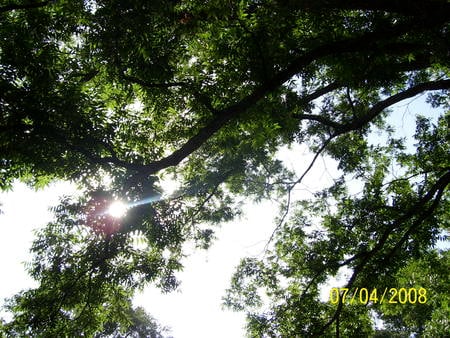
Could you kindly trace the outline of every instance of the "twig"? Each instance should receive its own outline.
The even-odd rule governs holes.
[[[122,74],[122,78],[136,84],[138,84],[144,87],[151,88],[165,88],[178,87],[182,87],[188,85],[188,84],[189,83],[180,81],[178,82],[158,83],[149,82],[138,78],[137,77],[128,75]]]
[[[287,203],[283,215],[280,220],[276,226],[264,248],[266,252],[270,243],[273,239],[276,233],[283,224],[289,212],[291,200],[291,193],[295,186],[302,182],[302,181],[307,174],[312,168],[320,154],[322,153],[335,136],[336,135],[331,135],[323,144],[319,150],[318,150],[307,168],[300,177],[300,178],[293,182],[289,187],[287,191]]]

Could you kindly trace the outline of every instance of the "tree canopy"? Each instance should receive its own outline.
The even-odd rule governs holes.
[[[362,336],[374,334],[374,316],[380,316],[395,332],[437,336],[448,331],[448,290],[426,281],[426,274],[445,281],[449,255],[436,249],[437,240],[449,230],[450,138],[449,128],[450,4],[445,0],[400,0],[198,1],[93,0],[21,1],[0,1],[0,189],[9,190],[17,178],[39,189],[55,179],[76,181],[83,196],[64,198],[54,210],[55,220],[39,231],[31,249],[35,257],[27,269],[40,285],[10,298],[6,305],[15,317],[3,327],[8,334],[39,336],[97,336],[106,330],[125,332],[133,324],[130,297],[150,282],[169,292],[177,287],[176,272],[182,269],[185,243],[193,243],[205,249],[213,243],[214,227],[241,215],[241,200],[278,199],[281,208],[263,258],[244,257],[234,276],[224,301],[227,306],[247,313],[250,337]],[[429,302],[397,308],[375,302],[364,304],[331,303],[319,297],[322,286],[346,268],[350,272],[346,288],[375,288],[428,287]],[[407,145],[411,140],[398,137],[388,121],[393,105],[426,93],[430,108],[439,108],[438,117],[425,111],[418,117],[413,147]],[[301,183],[320,155],[337,161],[340,174],[332,184],[309,199],[291,199],[293,189]],[[298,144],[306,145],[315,155],[304,173],[289,170],[277,156],[279,150]],[[118,198],[131,206],[123,219],[107,214],[108,205]],[[165,195],[160,181],[169,179],[176,181],[180,187],[173,195]],[[362,189],[356,196],[348,188],[356,180]],[[384,141],[373,142],[377,132]]]

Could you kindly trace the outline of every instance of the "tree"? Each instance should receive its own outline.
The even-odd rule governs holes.
[[[15,316],[9,326],[27,334],[96,334],[109,321],[127,325],[125,306],[135,290],[153,281],[169,292],[178,285],[174,273],[182,268],[183,243],[194,240],[199,247],[208,248],[213,237],[213,226],[231,220],[240,213],[239,197],[257,200],[271,197],[280,200],[280,214],[263,260],[245,258],[235,274],[226,304],[247,312],[250,336],[303,336],[372,334],[371,306],[340,302],[335,306],[320,299],[319,290],[327,280],[346,267],[352,271],[347,288],[391,288],[401,267],[424,258],[448,224],[450,168],[448,127],[450,114],[443,112],[436,123],[428,114],[418,118],[415,149],[409,150],[386,122],[390,106],[428,92],[430,105],[448,110],[450,4],[444,0],[384,1],[213,1],[62,1],[1,1],[0,98],[1,189],[9,189],[16,178],[38,188],[57,178],[77,182],[84,195],[78,199],[64,199],[55,210],[56,220],[40,232],[32,249],[37,258],[29,265],[29,272],[41,284],[16,296],[7,304]],[[291,194],[321,155],[337,160],[342,176],[311,200],[292,201]],[[278,149],[298,143],[307,145],[316,155],[307,170],[300,174],[289,171],[276,156]],[[122,220],[106,215],[109,202],[118,198],[134,206]],[[163,197],[159,182],[169,176],[181,185],[176,194]],[[359,180],[363,191],[355,198],[346,189],[353,178]],[[369,136],[379,130],[388,140],[383,144],[371,144]],[[258,310],[259,293],[267,292],[267,311]],[[132,245],[133,236],[140,236],[147,245],[139,249]],[[43,305],[58,304],[51,310]]]
[[[448,282],[449,276],[449,250],[444,253],[432,252],[428,253],[421,258],[413,261],[399,270],[396,277],[398,287],[413,288],[419,289],[419,286],[428,290],[428,298],[426,303],[419,307],[407,308],[403,307],[399,304],[388,306],[384,306],[378,310],[382,315],[385,322],[395,330],[403,332],[404,336],[409,336],[415,333],[427,337],[432,337],[439,336],[443,333],[449,331],[450,327]]]
[[[165,337],[163,334],[170,330],[165,327],[161,327],[153,317],[146,313],[144,309],[140,307],[134,308],[129,307],[128,311],[128,322],[123,328],[118,322],[105,322],[103,325],[103,331],[96,333],[94,337],[99,338],[112,337],[117,338],[130,337],[161,338]],[[16,336],[24,334],[23,328],[18,330],[17,331],[17,326],[12,326],[1,320],[0,325],[0,333],[10,336]],[[86,334],[82,328],[71,333],[82,335]],[[46,332],[46,334],[50,334],[50,332]]]
[[[138,307],[131,310],[129,313],[131,321],[131,326],[128,327],[125,333],[121,332],[122,331],[119,325],[114,322],[110,322],[105,324],[104,332],[103,332],[94,336],[97,338],[110,337],[133,337],[160,338],[164,338],[163,333],[168,331],[168,329],[159,325],[152,316],[148,315],[142,307]]]

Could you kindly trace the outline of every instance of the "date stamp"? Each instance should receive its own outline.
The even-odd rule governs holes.
[[[427,290],[424,288],[389,288],[379,289],[375,288],[371,289],[365,288],[358,288],[350,289],[344,287],[340,288],[335,287],[330,290],[329,302],[332,304],[339,304],[340,302],[350,304],[361,304],[365,305],[369,303],[376,304],[381,304],[385,303],[392,304],[425,304],[427,301]]]

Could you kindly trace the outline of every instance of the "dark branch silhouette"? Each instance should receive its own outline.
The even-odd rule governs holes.
[[[231,120],[235,119],[265,97],[265,96],[278,88],[298,74],[301,70],[312,62],[327,56],[336,55],[346,53],[366,51],[379,48],[377,45],[378,39],[385,37],[387,33],[393,38],[400,36],[409,30],[412,22],[408,22],[399,25],[385,28],[379,31],[367,33],[355,38],[337,41],[325,44],[302,54],[295,59],[291,64],[270,79],[259,86],[249,95],[238,102],[228,107],[217,112],[212,120],[202,128],[182,146],[167,157],[142,166],[138,170],[144,172],[149,175],[169,167],[178,165],[184,159],[203,145],[212,136]],[[327,89],[322,89],[316,94],[309,94],[301,100],[307,103],[323,95],[323,91],[327,92]],[[399,45],[404,45],[401,43],[391,43],[383,45],[383,49],[388,51],[392,48]]]
[[[0,13],[6,12],[14,10],[23,10],[37,8],[44,7],[54,2],[55,1],[42,1],[44,2],[40,2],[25,4],[11,4],[3,6],[0,7]]]

